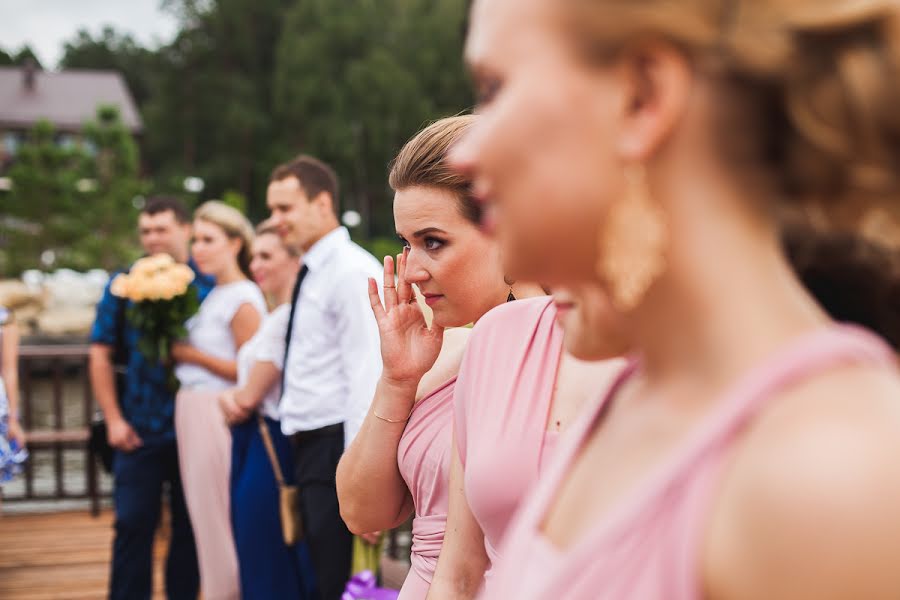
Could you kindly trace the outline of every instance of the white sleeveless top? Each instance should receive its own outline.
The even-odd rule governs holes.
[[[276,366],[279,370],[283,369],[286,330],[290,311],[290,304],[286,303],[279,306],[266,316],[256,334],[240,348],[237,358],[238,380],[238,387],[243,387],[246,383],[253,365],[258,362],[268,362]],[[279,419],[278,406],[281,393],[281,386],[279,381],[270,388],[263,399],[259,409],[263,415],[277,421]]]
[[[198,313],[187,322],[188,342],[203,353],[225,360],[236,360],[237,350],[230,326],[233,318],[240,307],[245,304],[253,306],[261,315],[265,315],[267,310],[264,296],[255,283],[245,280],[215,286],[200,306]],[[216,391],[234,387],[235,382],[219,377],[201,366],[189,362],[176,365],[175,373],[182,387]]]

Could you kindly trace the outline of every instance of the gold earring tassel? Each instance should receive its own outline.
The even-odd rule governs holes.
[[[663,209],[652,200],[643,165],[633,165],[626,170],[627,190],[625,197],[612,204],[600,229],[597,273],[606,283],[614,305],[622,312],[633,310],[643,299],[650,287],[666,268],[665,251],[668,241],[668,229]]]

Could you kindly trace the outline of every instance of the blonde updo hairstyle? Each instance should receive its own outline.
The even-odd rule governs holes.
[[[453,146],[463,138],[477,118],[473,115],[462,115],[440,119],[424,128],[405,144],[390,166],[389,185],[396,192],[416,186],[431,187],[450,191],[456,196],[461,214],[471,223],[478,224],[481,214],[480,204],[472,197],[471,179],[460,174],[448,164],[448,155]]]
[[[237,257],[239,268],[245,276],[252,279],[250,271],[251,253],[251,248],[254,237],[254,229],[252,224],[239,210],[220,201],[212,200],[204,203],[195,210],[193,219],[208,222],[222,229],[226,236],[231,239],[240,239],[241,247]]]
[[[896,219],[900,210],[900,10],[892,0],[567,0],[557,6],[580,59],[602,63],[616,59],[628,45],[641,37],[663,39],[686,53],[698,74],[712,82],[721,100],[717,103],[716,128],[728,133],[720,137],[722,155],[745,175],[765,186],[766,195],[776,201],[766,209],[811,204],[840,216],[841,220],[855,220],[871,205],[886,206]]]

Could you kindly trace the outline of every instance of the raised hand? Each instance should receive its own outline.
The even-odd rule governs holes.
[[[371,305],[380,330],[383,365],[382,378],[392,382],[417,385],[422,376],[432,368],[441,350],[443,338],[443,328],[433,324],[429,330],[422,312],[414,296],[411,284],[406,279],[407,250],[397,256],[397,279],[395,284],[394,259],[389,256],[384,258],[384,306],[378,294],[377,284],[374,279],[369,278],[369,293]]]

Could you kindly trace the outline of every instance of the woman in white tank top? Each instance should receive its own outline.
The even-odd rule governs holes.
[[[192,255],[200,270],[216,278],[216,285],[204,301],[198,313],[188,323],[188,340],[173,347],[177,376],[181,386],[176,399],[175,424],[182,483],[196,543],[203,596],[209,600],[228,600],[240,598],[237,562],[230,520],[229,485],[231,438],[217,403],[218,393],[233,386],[237,378],[237,352],[254,335],[266,310],[265,300],[259,288],[248,279],[250,247],[253,237],[253,227],[238,210],[216,201],[205,203],[195,212]]]

